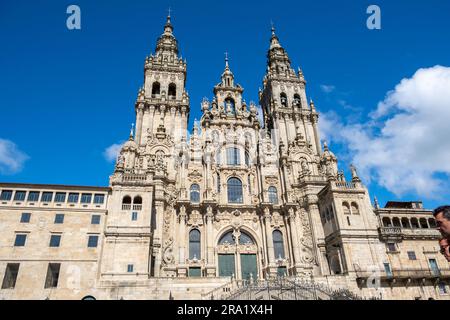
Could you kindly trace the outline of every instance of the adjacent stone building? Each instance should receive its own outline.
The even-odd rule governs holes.
[[[384,209],[371,202],[368,191],[359,178],[355,167],[351,167],[351,181],[346,181],[343,171],[338,170],[337,158],[320,139],[318,128],[319,114],[313,102],[307,100],[305,79],[301,70],[294,71],[287,53],[273,30],[267,55],[267,70],[259,96],[264,122],[259,122],[257,104],[244,100],[244,89],[236,81],[227,59],[218,84],[214,87],[211,101],[205,98],[201,103],[202,116],[190,135],[187,129],[191,104],[186,89],[187,64],[180,56],[169,16],[154,53],[145,60],[144,82],[135,104],[136,126],[121,149],[108,187],[55,186],[0,183],[0,274],[2,299],[169,299],[204,299],[213,290],[232,290],[232,283],[241,280],[255,281],[280,276],[312,280],[336,288],[347,288],[360,296],[393,299],[448,299],[450,270],[446,261],[439,253],[438,236],[430,210],[423,210],[421,203],[388,203]]]

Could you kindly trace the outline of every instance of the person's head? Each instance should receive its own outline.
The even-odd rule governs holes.
[[[436,221],[437,230],[441,233],[443,237],[450,238],[450,206],[442,206],[437,208],[433,211],[433,215]]]
[[[450,249],[449,240],[446,238],[441,238],[439,242],[440,250],[441,254],[443,254],[445,258],[446,258],[449,263],[450,261]]]

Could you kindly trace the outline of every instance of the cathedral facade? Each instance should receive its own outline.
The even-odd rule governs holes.
[[[179,55],[171,21],[168,16],[162,35],[158,38],[155,53],[145,59],[144,83],[135,102],[136,125],[120,152],[107,188],[67,186],[0,184],[0,217],[4,236],[0,250],[0,272],[4,273],[0,297],[6,299],[82,298],[115,299],[166,299],[170,297],[184,299],[208,297],[208,293],[239,281],[251,282],[278,277],[309,279],[337,288],[346,288],[362,296],[393,299],[431,298],[447,299],[449,273],[447,261],[439,255],[438,236],[430,210],[423,209],[420,202],[390,203],[384,208],[372,203],[368,191],[358,176],[356,167],[350,166],[351,180],[347,181],[343,171],[339,171],[337,158],[320,138],[318,128],[319,114],[313,102],[307,100],[305,79],[301,69],[293,70],[291,61],[273,29],[267,56],[267,69],[259,95],[263,124],[259,119],[257,104],[244,100],[244,90],[236,81],[226,58],[224,70],[210,100],[205,98],[201,103],[202,117],[188,133],[190,101],[186,88],[187,64]]]

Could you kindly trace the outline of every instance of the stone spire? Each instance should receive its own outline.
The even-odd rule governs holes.
[[[269,76],[297,77],[296,73],[291,67],[291,62],[287,53],[281,45],[278,37],[275,32],[275,29],[272,25],[271,32],[270,47],[267,55],[268,61],[268,70]]]
[[[175,56],[172,58],[176,58],[178,54],[178,43],[173,34],[173,30],[174,30],[173,26],[171,22],[171,17],[169,13],[166,20],[166,24],[164,26],[164,31],[162,35],[158,39],[156,49],[156,57],[162,54],[173,55]]]
[[[228,52],[225,52],[225,67],[224,72],[223,72],[221,77],[222,81],[222,85],[225,87],[233,87],[234,85],[234,76],[231,70],[230,69],[229,65]]]

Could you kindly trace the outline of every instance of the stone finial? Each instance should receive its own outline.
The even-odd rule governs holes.
[[[310,107],[312,111],[316,111],[314,103],[312,99],[310,101]]]
[[[131,141],[135,140],[134,139],[134,124],[133,122],[131,127],[129,139]]]
[[[360,181],[360,177],[359,179],[356,168],[352,163],[350,166],[350,168],[352,177],[352,181],[354,182],[358,182]]]
[[[374,198],[374,205],[375,209],[379,209],[380,208],[378,200],[376,196]]]

